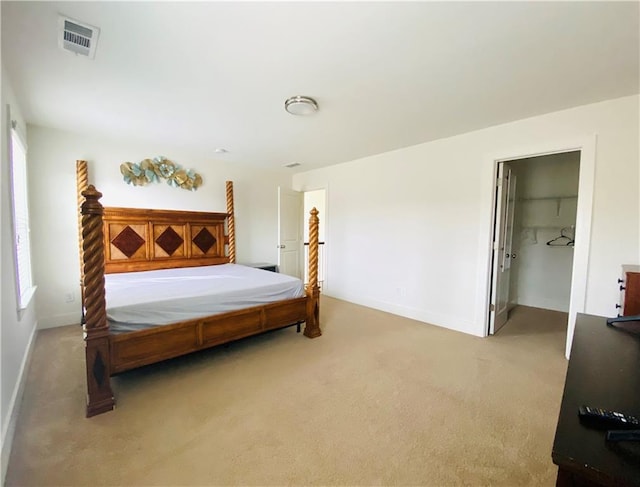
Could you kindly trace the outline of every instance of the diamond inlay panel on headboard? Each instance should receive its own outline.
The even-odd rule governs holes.
[[[192,245],[191,247],[193,255],[200,255],[213,256],[220,255],[219,248],[219,236],[217,234],[223,228],[220,226],[192,226]]]
[[[216,241],[215,237],[205,228],[202,228],[198,233],[193,239],[193,241],[198,248],[205,254],[215,245]]]
[[[153,228],[154,238],[155,236],[154,255],[156,257],[182,257],[185,255],[184,240],[185,231],[184,226],[178,225],[163,225],[155,224]]]
[[[145,234],[145,227],[142,225],[125,225],[111,224],[109,230],[109,235],[112,236],[110,248],[111,259],[123,259],[146,258]]]

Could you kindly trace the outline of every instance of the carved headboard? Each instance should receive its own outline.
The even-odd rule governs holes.
[[[187,211],[106,207],[103,214],[105,259],[105,273],[114,273],[220,264],[231,262],[225,253],[225,246],[229,241],[225,233],[225,221],[228,217],[228,213],[218,213]]]

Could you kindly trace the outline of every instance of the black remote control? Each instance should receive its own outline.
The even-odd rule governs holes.
[[[586,424],[597,428],[621,430],[624,429],[640,429],[640,420],[636,417],[621,413],[588,406],[580,406],[578,414],[581,420]]]
[[[636,442],[640,441],[640,430],[614,430],[608,431],[606,437],[607,441],[631,441]]]

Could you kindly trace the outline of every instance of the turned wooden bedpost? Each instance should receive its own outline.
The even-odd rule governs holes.
[[[99,200],[103,196],[91,184],[82,194],[85,199],[81,206],[82,214],[82,221],[83,269],[85,297],[85,344],[87,387],[87,399],[86,416],[90,417],[113,409],[115,404],[110,382],[110,364],[109,331],[106,314],[106,308],[104,275],[103,218],[103,208]]]
[[[307,303],[306,320],[304,335],[310,338],[314,338],[321,335],[321,330],[319,324],[319,298],[320,292],[318,284],[318,260],[319,238],[319,224],[318,211],[315,207],[310,211],[309,226],[309,247],[308,262],[309,280],[306,286]]]
[[[236,261],[235,230],[234,206],[233,195],[233,181],[226,181],[226,195],[228,219],[228,254],[230,263],[235,263]]]
[[[80,291],[81,313],[81,324],[84,324],[85,320],[84,307],[84,275],[82,239],[82,203],[84,202],[84,198],[82,192],[86,190],[88,186],[88,174],[87,161],[83,160],[76,160],[76,175],[77,197],[78,238],[80,269]]]

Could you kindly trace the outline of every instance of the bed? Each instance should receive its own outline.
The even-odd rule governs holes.
[[[312,339],[321,335],[319,323],[318,250],[318,212],[313,208],[309,221],[309,282],[303,286],[300,280],[276,273],[237,265],[235,261],[235,228],[232,181],[226,183],[227,212],[217,213],[170,210],[103,207],[99,201],[102,195],[88,182],[86,161],[77,161],[79,248],[80,253],[87,387],[86,417],[111,411],[115,405],[110,379],[115,374],[274,329],[305,323],[304,335]]]

